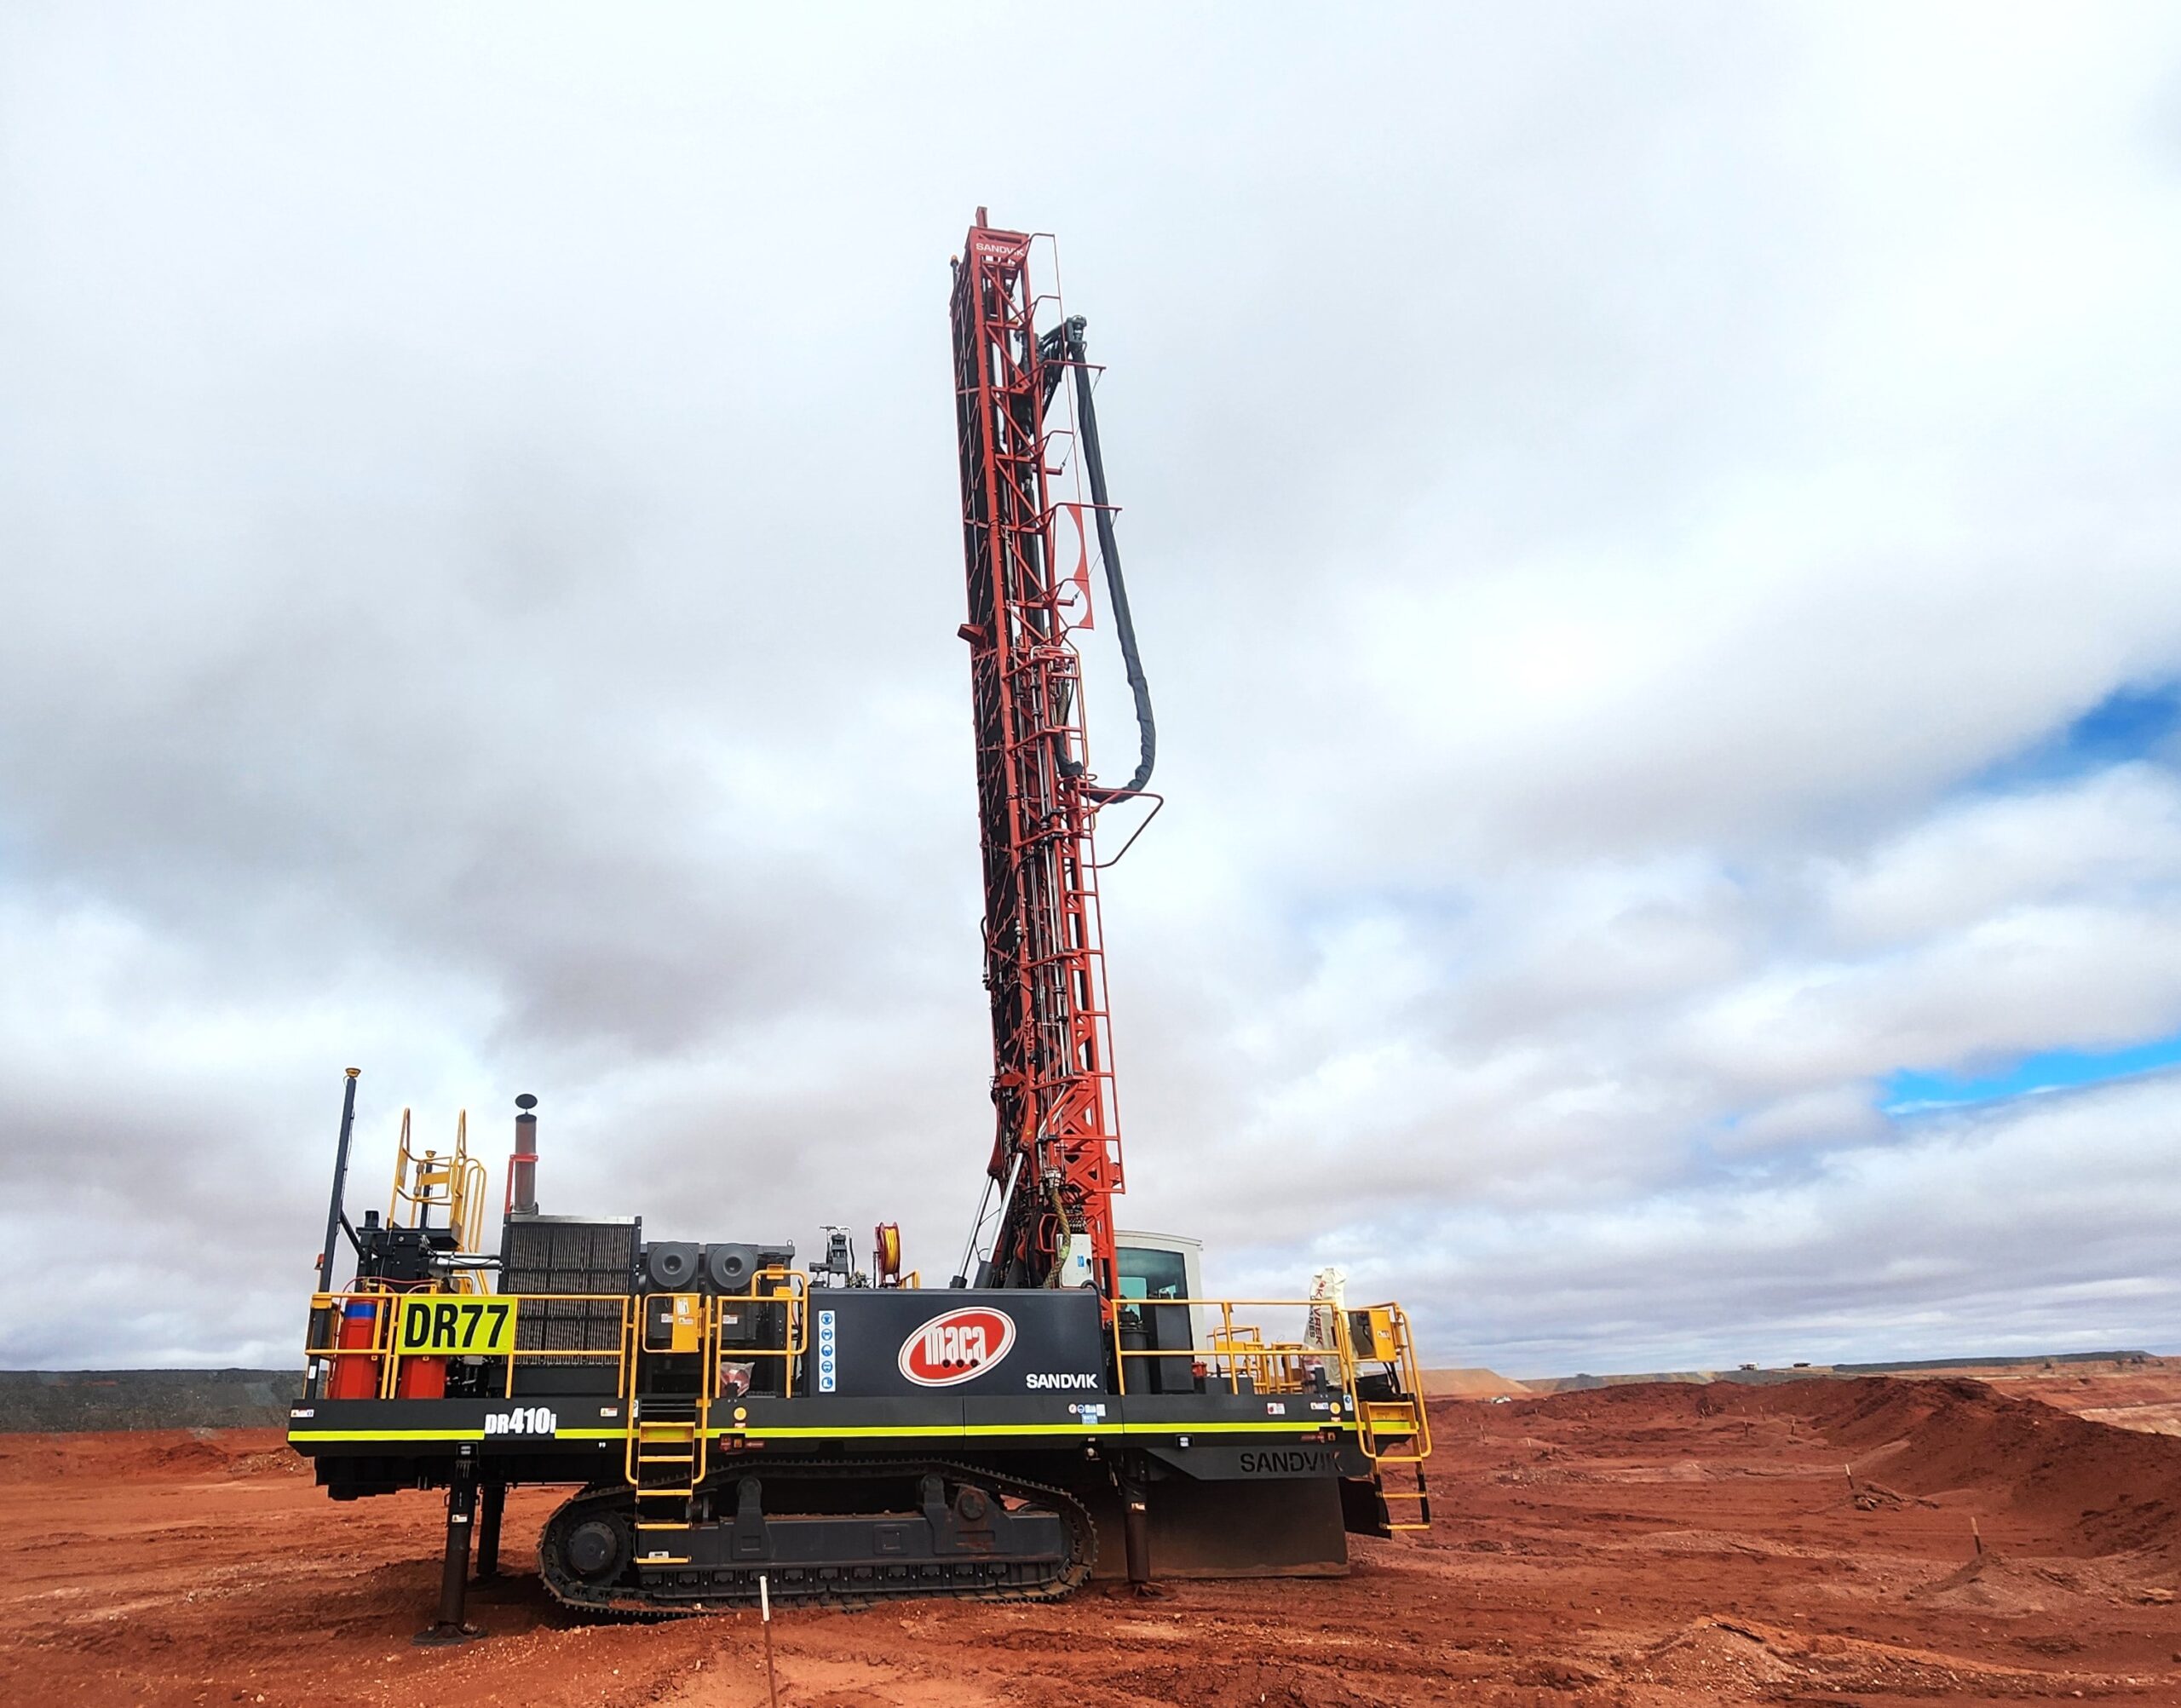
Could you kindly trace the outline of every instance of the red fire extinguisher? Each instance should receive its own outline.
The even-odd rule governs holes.
[[[406,1400],[444,1398],[447,1361],[446,1358],[412,1353],[406,1349],[413,1343],[430,1343],[432,1337],[428,1326],[419,1333],[410,1320],[420,1317],[429,1325],[434,1307],[428,1303],[406,1303],[402,1326],[396,1337],[396,1349],[400,1353],[394,1380],[394,1397]]]
[[[371,1353],[376,1344],[379,1301],[353,1297],[342,1307],[336,1343],[342,1354],[331,1360],[333,1366],[327,1395],[333,1399],[371,1399],[378,1396],[383,1359]]]
[[[444,1357],[406,1356],[401,1360],[396,1377],[396,1397],[403,1399],[438,1399],[445,1397],[447,1360]]]

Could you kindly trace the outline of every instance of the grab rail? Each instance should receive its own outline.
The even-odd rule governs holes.
[[[637,1359],[643,1349],[642,1308],[649,1295],[633,1293],[481,1293],[434,1288],[365,1288],[313,1295],[304,1355],[319,1368],[311,1397],[324,1397],[333,1371],[342,1360],[377,1360],[376,1398],[399,1398],[404,1363],[420,1359],[481,1357],[498,1361],[504,1371],[504,1392],[513,1391],[515,1370],[520,1362],[586,1360],[613,1362],[616,1395],[633,1399]],[[706,1406],[721,1396],[723,1366],[772,1359],[786,1360],[789,1372],[809,1347],[808,1282],[802,1272],[774,1268],[757,1273],[745,1294],[703,1296],[699,1326],[700,1395]],[[530,1306],[609,1305],[618,1315],[616,1344],[612,1348],[521,1346],[517,1336]],[[780,1305],[786,1313],[780,1338],[773,1343],[728,1344],[722,1337],[722,1316],[728,1308],[756,1305]],[[436,1328],[442,1308],[452,1314],[452,1333],[405,1334],[404,1314],[419,1307],[432,1310]],[[371,1305],[370,1339],[343,1346],[341,1326],[349,1304]]]
[[[1206,1366],[1206,1379],[1223,1381],[1230,1392],[1239,1394],[1245,1378],[1261,1393],[1292,1393],[1310,1387],[1313,1370],[1323,1371],[1329,1363],[1343,1392],[1353,1388],[1356,1363],[1346,1320],[1336,1314],[1335,1343],[1330,1347],[1314,1346],[1303,1340],[1268,1340],[1261,1326],[1234,1321],[1235,1311],[1292,1310],[1307,1313],[1316,1301],[1298,1298],[1159,1297],[1119,1300],[1110,1326],[1119,1391],[1127,1395],[1129,1360],[1187,1358]],[[1206,1344],[1181,1346],[1129,1347],[1124,1344],[1126,1319],[1131,1310],[1161,1310],[1171,1308],[1217,1308],[1221,1316]]]

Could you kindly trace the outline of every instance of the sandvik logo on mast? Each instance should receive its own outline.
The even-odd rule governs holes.
[[[900,1372],[910,1382],[925,1387],[944,1387],[967,1381],[997,1365],[1013,1347],[1016,1327],[1008,1314],[987,1306],[962,1307],[934,1317],[912,1332],[901,1345],[897,1361]]]

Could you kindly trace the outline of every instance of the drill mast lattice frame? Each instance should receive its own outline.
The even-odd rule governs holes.
[[[1113,795],[1090,780],[1083,719],[1080,659],[1069,635],[1089,620],[1088,561],[1062,571],[1055,523],[1067,514],[1080,542],[1086,504],[1055,503],[1046,414],[1065,367],[1080,363],[1079,342],[1040,338],[1036,322],[1041,307],[1063,328],[1056,292],[1039,292],[1032,281],[1033,236],[988,227],[981,209],[956,266],[952,309],[969,617],[960,631],[970,651],[984,893],[985,975],[992,1013],[997,1134],[987,1171],[1004,1193],[987,1273],[994,1285],[1059,1285],[1073,1251],[1088,1259],[1088,1279],[1110,1300],[1114,1285],[1114,1196],[1124,1189],[1093,839],[1097,806]]]

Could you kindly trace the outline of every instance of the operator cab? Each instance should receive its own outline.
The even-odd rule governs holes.
[[[1116,1280],[1120,1302],[1119,1314],[1122,1345],[1131,1349],[1183,1349],[1187,1353],[1206,1344],[1202,1305],[1190,1302],[1204,1298],[1201,1269],[1202,1241],[1192,1238],[1145,1231],[1116,1230]],[[1131,1384],[1141,1373],[1152,1392],[1190,1392],[1197,1387],[1194,1355],[1129,1360]]]

